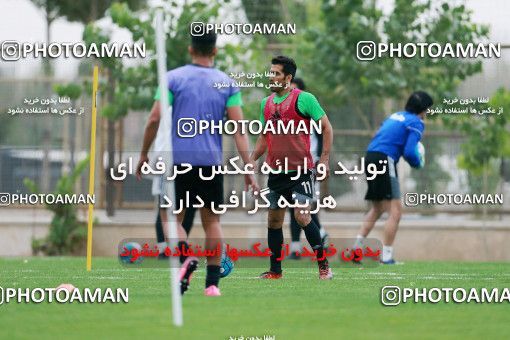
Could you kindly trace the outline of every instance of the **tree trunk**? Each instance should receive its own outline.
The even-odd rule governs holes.
[[[69,133],[70,137],[69,139],[70,147],[69,145],[70,153],[69,167],[71,174],[74,170],[75,166],[75,160],[76,138],[76,127],[77,121],[76,116],[73,114],[69,116]],[[73,102],[74,107],[76,107],[76,101]]]
[[[40,187],[42,193],[48,193],[50,189],[51,177],[51,171],[50,156],[49,156],[51,145],[51,139],[49,130],[45,129],[43,133],[43,159],[42,163],[41,178]]]
[[[110,171],[115,165],[115,121],[107,118],[107,141],[108,163],[106,170],[106,208],[107,216],[113,216],[115,213],[115,187],[113,179],[110,175]],[[109,89],[107,99],[108,97],[108,103],[112,103],[115,91],[115,80],[112,75],[110,70],[107,75],[108,79]]]
[[[112,178],[110,175],[110,169],[114,168],[115,154],[115,121],[108,119],[107,122],[107,143],[108,161],[108,165],[106,169],[106,208],[107,216],[113,216],[115,213],[114,201],[115,193],[115,186]]]
[[[70,115],[61,117],[63,123],[62,134],[62,150],[63,154],[61,171],[62,175],[66,175],[70,173],[70,139],[71,133],[69,123],[70,125]]]
[[[47,193],[49,190],[51,180],[50,161],[49,156],[51,139],[50,138],[50,131],[53,129],[49,118],[45,123],[45,129],[43,133],[43,154],[41,174],[41,186],[42,192]],[[49,44],[50,40],[50,28],[52,21],[48,10],[46,6],[45,20],[46,18],[46,43]],[[46,81],[50,82],[49,77],[51,74],[51,66],[49,58],[43,58],[43,72],[47,79]],[[49,89],[47,96],[51,96],[51,92]],[[51,88],[51,82],[49,83],[47,88]]]
[[[116,131],[117,137],[117,141],[118,155],[117,160],[118,158],[118,163],[122,163],[123,161],[123,138],[124,130],[123,128],[124,118],[122,118],[117,121],[117,133]],[[117,207],[122,208],[123,199],[123,195],[124,181],[119,181],[121,182],[117,182],[117,196],[116,200],[117,204]]]
[[[97,4],[97,0],[92,0],[91,3],[90,21],[91,22],[96,21],[97,17],[97,11],[98,13]]]
[[[46,7],[46,18],[45,16],[46,22],[46,44],[49,45],[51,40],[51,35],[50,30],[53,19],[50,16],[49,10]],[[42,59],[43,67],[43,72],[45,76],[51,76],[52,72],[51,63],[51,58],[44,58]]]

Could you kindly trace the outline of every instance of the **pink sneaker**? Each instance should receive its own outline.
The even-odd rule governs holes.
[[[205,296],[221,296],[221,295],[220,291],[218,287],[214,285],[210,285],[212,286],[207,287],[204,291]]]
[[[331,269],[327,261],[325,261],[321,264],[319,264],[319,279],[324,280],[329,280],[333,278],[333,274]]]
[[[325,270],[320,270],[319,273],[319,279],[324,280],[329,280],[333,278],[333,274],[331,270],[331,268],[329,268]]]
[[[195,257],[188,257],[184,262],[181,267],[180,272],[181,295],[183,295],[186,290],[188,289],[190,281],[191,281],[192,273],[197,269],[198,265],[198,259]]]

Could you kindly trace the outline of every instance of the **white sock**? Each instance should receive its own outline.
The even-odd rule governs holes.
[[[393,247],[391,246],[387,246],[383,245],[383,250],[382,261],[384,261],[385,262],[390,260],[393,259]]]
[[[365,237],[361,236],[363,235],[358,234],[356,237],[356,240],[353,246],[353,249],[362,248]]]
[[[324,236],[326,235],[326,232],[324,228],[321,228],[319,229],[320,233],[321,239],[325,237]]]
[[[296,251],[300,252],[302,249],[301,242],[299,241],[292,241],[290,245],[290,251],[292,252],[296,252]]]
[[[166,247],[167,247],[167,243],[165,242],[158,242],[157,245],[158,249],[160,252],[160,253],[164,252]]]

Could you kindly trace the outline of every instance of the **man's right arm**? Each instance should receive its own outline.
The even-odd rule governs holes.
[[[267,148],[267,144],[265,135],[264,134],[260,134],[255,145],[255,147],[250,158],[253,162],[256,162],[265,152]]]
[[[153,142],[157,134],[159,126],[160,120],[160,101],[155,101],[151,110],[151,113],[145,129],[143,140],[142,148],[136,174],[138,179],[141,179],[141,168],[144,163],[148,162],[148,153]]]
[[[256,162],[265,152],[267,148],[267,144],[266,137],[264,134],[260,134],[257,139],[254,149],[250,157],[250,163],[252,163],[255,169]],[[259,119],[262,123],[264,126],[265,122],[264,113],[264,109],[267,99],[267,97],[262,100],[260,107]]]
[[[409,125],[407,128],[409,131],[408,137],[406,143],[404,147],[404,151],[403,158],[408,162],[411,167],[416,168],[420,168],[424,166],[421,163],[421,159],[417,151],[417,143],[421,140],[423,133],[424,129],[424,125],[421,121]]]

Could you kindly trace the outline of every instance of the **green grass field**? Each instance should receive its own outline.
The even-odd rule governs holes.
[[[491,338],[498,339],[507,338],[510,333],[510,304],[457,304],[453,303],[419,304],[409,303],[394,307],[384,307],[380,301],[380,289],[386,285],[396,285],[402,287],[476,287],[499,288],[510,287],[510,263],[472,263],[416,262],[365,269],[336,269],[333,281],[318,281],[316,269],[306,268],[300,263],[285,261],[285,279],[268,281],[255,279],[262,269],[236,267],[233,273],[221,282],[222,297],[212,298],[203,296],[204,274],[203,266],[196,272],[190,289],[183,298],[184,326],[178,329],[171,325],[169,275],[168,269],[130,269],[121,267],[115,258],[94,259],[92,272],[86,272],[84,258],[20,258],[14,259],[0,259],[0,287],[55,287],[64,282],[69,282],[80,288],[129,287],[129,304],[22,304],[12,303],[0,305],[0,339],[133,339],[137,338],[168,339],[227,339],[231,336],[258,337],[262,339],[264,335],[275,335],[277,339],[338,339],[345,338],[394,339],[403,338],[424,339]]]

